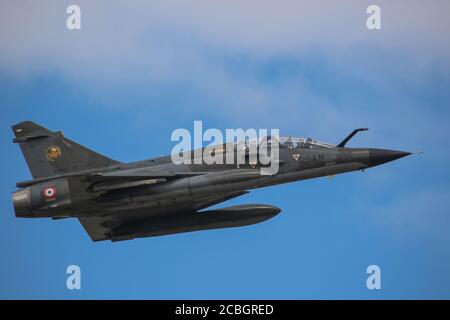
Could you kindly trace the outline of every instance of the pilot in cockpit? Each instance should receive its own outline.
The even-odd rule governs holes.
[[[283,143],[283,147],[285,147],[289,149],[295,148],[294,147],[291,137],[289,136],[287,140]]]

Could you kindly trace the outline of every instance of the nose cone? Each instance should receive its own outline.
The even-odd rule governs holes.
[[[375,166],[395,160],[409,155],[412,153],[408,152],[398,151],[393,150],[377,149],[369,149],[370,163],[370,167]]]

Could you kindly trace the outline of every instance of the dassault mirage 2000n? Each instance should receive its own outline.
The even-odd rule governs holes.
[[[73,217],[78,219],[93,241],[111,240],[116,241],[202,230],[242,226],[261,222],[277,215],[282,210],[273,206],[261,204],[239,205],[220,209],[203,210],[222,202],[246,194],[251,189],[300,180],[332,175],[369,168],[409,155],[405,152],[370,148],[349,148],[345,145],[357,132],[368,129],[357,129],[337,145],[328,144],[309,138],[281,137],[275,141],[267,139],[266,144],[276,143],[279,153],[277,174],[261,175],[259,163],[247,163],[238,165],[222,164],[175,164],[170,156],[130,163],[116,161],[88,149],[67,138],[60,132],[53,132],[30,121],[25,121],[12,127],[15,136],[14,143],[18,143],[34,179],[17,183],[18,190],[13,193],[13,201],[16,217],[39,218],[47,217],[58,219]]]

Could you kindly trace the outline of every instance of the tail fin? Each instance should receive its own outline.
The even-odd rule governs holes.
[[[52,132],[45,128],[30,121],[25,121],[11,127],[15,135],[14,143],[19,143],[22,152],[34,179],[83,170],[105,167],[114,164],[118,162],[95,152],[64,137],[63,132]]]

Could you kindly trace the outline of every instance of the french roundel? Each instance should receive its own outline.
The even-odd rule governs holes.
[[[42,190],[42,194],[44,198],[44,199],[48,200],[55,199],[56,197],[56,188],[54,187],[47,187]]]

